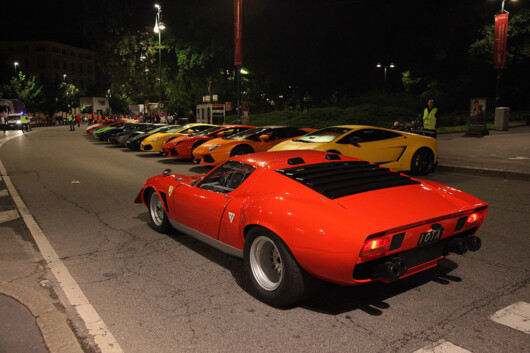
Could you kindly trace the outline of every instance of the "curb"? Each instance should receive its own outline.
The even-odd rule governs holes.
[[[27,308],[35,318],[37,326],[42,334],[45,343],[50,353],[84,353],[82,348],[67,322],[66,317],[55,308],[55,306],[43,297],[36,293],[23,287],[0,281],[0,292],[15,299]]]
[[[482,176],[498,178],[514,180],[526,181],[530,181],[530,174],[521,172],[517,172],[484,168],[477,168],[456,166],[446,165],[440,165],[436,167],[436,171],[443,172]]]

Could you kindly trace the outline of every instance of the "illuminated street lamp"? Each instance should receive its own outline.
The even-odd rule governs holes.
[[[391,69],[395,67],[395,65],[392,61],[390,64],[386,65],[383,66],[380,61],[376,65],[377,68],[379,68],[383,67],[384,69],[384,88],[386,92],[387,86],[387,69],[390,68],[392,68]]]
[[[154,4],[155,8],[157,9],[157,13],[155,18],[155,22],[154,33],[158,33],[159,61],[159,98],[158,111],[160,114],[160,110],[162,102],[162,95],[161,72],[161,31],[165,29],[165,25],[161,20],[162,15],[161,14],[161,6],[158,4]]]
[[[66,83],[66,76],[68,75],[64,74],[63,75],[63,82]]]
[[[14,63],[15,75],[16,77],[17,71],[17,67],[19,64],[19,63],[15,61]]]

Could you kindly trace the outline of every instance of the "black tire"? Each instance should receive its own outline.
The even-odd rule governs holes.
[[[411,162],[411,166],[410,168],[411,174],[420,175],[425,175],[434,170],[434,155],[432,151],[428,148],[420,148],[413,156]]]
[[[296,304],[305,298],[310,293],[316,280],[304,271],[297,263],[286,245],[276,234],[262,227],[255,227],[250,230],[246,237],[244,247],[244,267],[246,275],[248,278],[259,299],[268,304],[275,306],[286,306]]]
[[[254,152],[254,151],[251,146],[245,145],[239,145],[232,149],[230,156],[232,156],[230,157],[241,155],[249,154]]]
[[[163,203],[156,191],[152,190],[148,198],[148,205],[149,215],[152,227],[157,231],[161,233],[167,233],[171,230],[171,226],[169,220],[165,211]]]

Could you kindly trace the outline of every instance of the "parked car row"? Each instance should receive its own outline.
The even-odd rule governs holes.
[[[90,126],[86,130],[97,139],[138,151],[155,153],[172,158],[190,160],[203,165],[216,166],[233,156],[269,151],[296,150],[314,150],[334,153],[359,158],[398,171],[410,172],[411,174],[424,175],[434,170],[438,162],[437,140],[433,138],[412,133],[371,126],[357,125],[349,125],[333,126],[321,129],[301,128],[286,126],[215,125],[211,124],[195,123],[183,125],[173,125],[129,123],[121,121],[114,121]]]

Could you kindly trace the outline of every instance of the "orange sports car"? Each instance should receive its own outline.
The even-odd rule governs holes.
[[[262,126],[240,132],[232,135],[214,139],[204,143],[196,148],[193,153],[195,163],[213,166],[217,165],[229,158],[229,157],[257,152],[264,152],[281,142],[295,138],[317,130],[309,128],[300,128],[285,126]]]
[[[168,141],[163,147],[163,154],[169,157],[181,159],[193,159],[193,151],[199,146],[205,142],[213,139],[217,137],[225,137],[251,128],[255,128],[255,126],[243,125],[224,125],[214,127],[191,135],[181,136]]]

